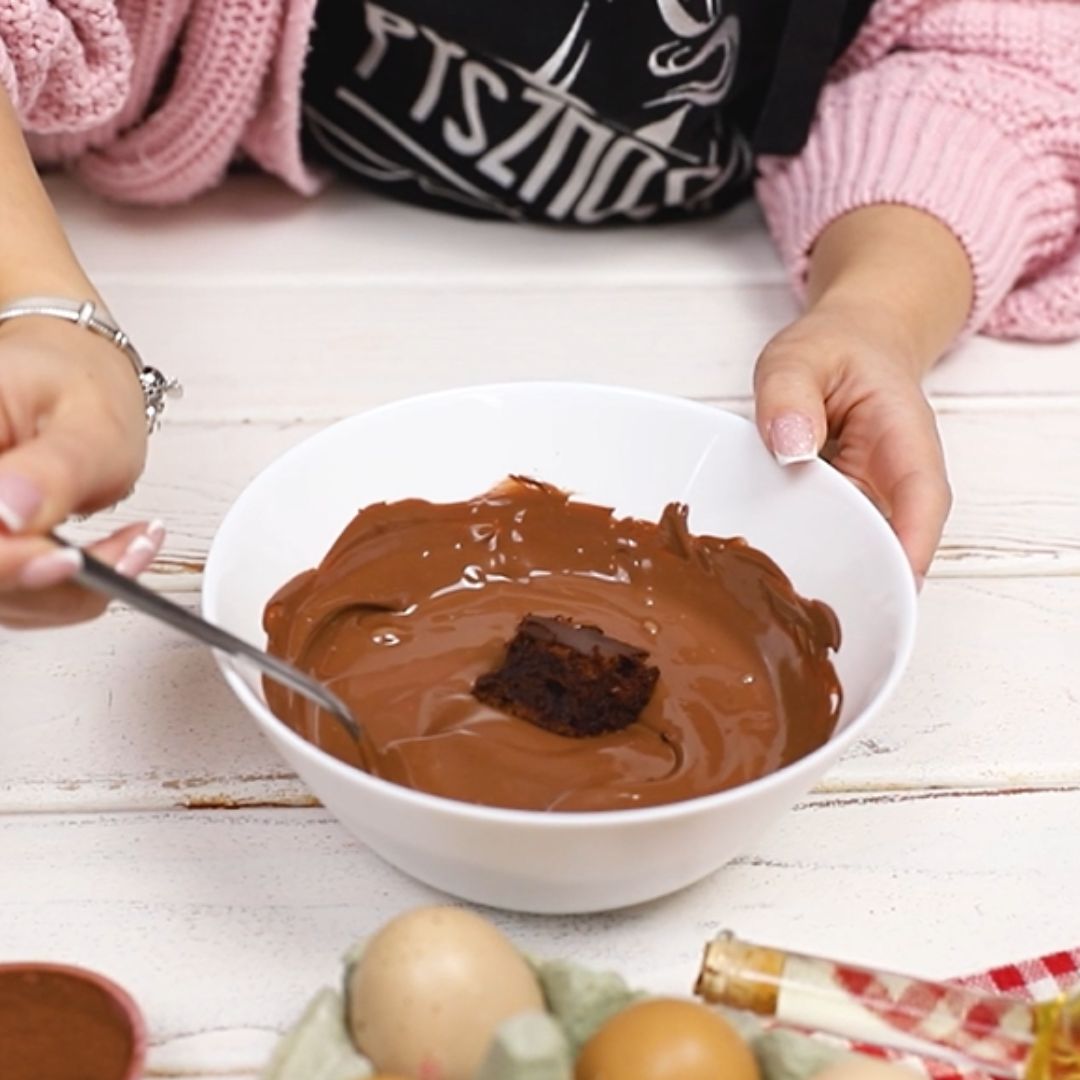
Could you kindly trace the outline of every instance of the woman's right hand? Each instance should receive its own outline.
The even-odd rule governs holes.
[[[0,624],[16,627],[38,627],[83,621],[101,613],[106,601],[66,582],[77,568],[71,553],[59,548],[44,535],[71,515],[89,513],[114,504],[128,493],[145,464],[146,432],[142,393],[128,358],[111,343],[78,326],[51,318],[23,317],[0,325]],[[132,577],[145,570],[160,549],[165,530],[156,523],[129,525],[87,550]]]

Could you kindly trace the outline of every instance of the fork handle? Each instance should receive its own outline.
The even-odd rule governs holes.
[[[361,739],[359,726],[343,703],[323,686],[288,663],[254,646],[141,585],[53,533],[50,538],[60,545],[80,552],[81,564],[74,577],[74,581],[85,587],[118,600],[173,627],[181,632],[225,653],[247,659],[271,677],[311,700],[340,719],[356,740]]]

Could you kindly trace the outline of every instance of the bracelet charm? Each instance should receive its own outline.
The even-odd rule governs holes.
[[[166,377],[156,368],[146,365],[139,374],[139,380],[143,393],[148,432],[153,433],[160,427],[167,397],[182,397],[183,389],[178,380]]]

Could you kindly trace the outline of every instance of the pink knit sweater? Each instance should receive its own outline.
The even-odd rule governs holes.
[[[799,287],[814,240],[832,219],[860,206],[886,202],[918,207],[942,220],[964,244],[975,270],[976,296],[970,327],[1002,336],[1049,340],[1080,336],[1080,3],[1075,0],[878,0],[860,35],[831,73],[808,144],[798,158],[762,160],[758,195],[782,254]],[[302,193],[314,193],[320,185],[299,157],[299,91],[314,0],[0,0],[0,74],[40,163],[64,163],[107,197],[158,205],[187,199],[217,184],[235,157],[243,153]],[[179,62],[164,88],[160,76],[179,45]]]

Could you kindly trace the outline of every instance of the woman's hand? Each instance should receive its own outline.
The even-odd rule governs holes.
[[[920,387],[920,368],[876,321],[860,318],[860,312],[822,303],[777,335],[762,352],[755,373],[757,419],[763,438],[784,464],[814,458],[820,452],[872,499],[891,523],[921,585],[936,550],[952,500],[934,415]]]
[[[128,358],[112,344],[81,327],[53,318],[22,317],[0,324],[0,625],[39,626],[83,620],[101,612],[104,602],[64,582],[75,572],[77,552],[59,550],[44,534],[74,513],[86,513],[113,504],[129,491],[144,464],[146,437],[142,392]],[[7,92],[0,86],[0,286],[0,307],[26,297],[54,296],[100,304],[100,297],[80,266],[36,172]],[[125,573],[134,575],[147,566],[160,547],[164,530],[158,524],[127,527],[90,550]]]
[[[142,468],[147,444],[141,389],[127,357],[113,345],[82,328],[55,319],[26,317],[0,325],[0,623],[11,626],[42,626],[81,621],[99,614],[106,602],[74,586],[62,584],[76,571],[75,553],[58,548],[43,535],[71,515],[100,510],[126,496]],[[159,523],[127,526],[89,550],[132,577],[146,568],[159,551],[165,533]]]
[[[933,413],[919,385],[923,376],[955,341],[971,311],[974,286],[969,260],[961,243],[940,221],[920,211],[897,205],[875,205],[852,211],[831,223],[819,236],[811,254],[807,286],[809,310],[767,345],[755,370],[756,415],[761,435],[782,464],[813,458],[820,452],[877,503],[897,533],[920,585],[932,561],[951,503],[942,449]]]

